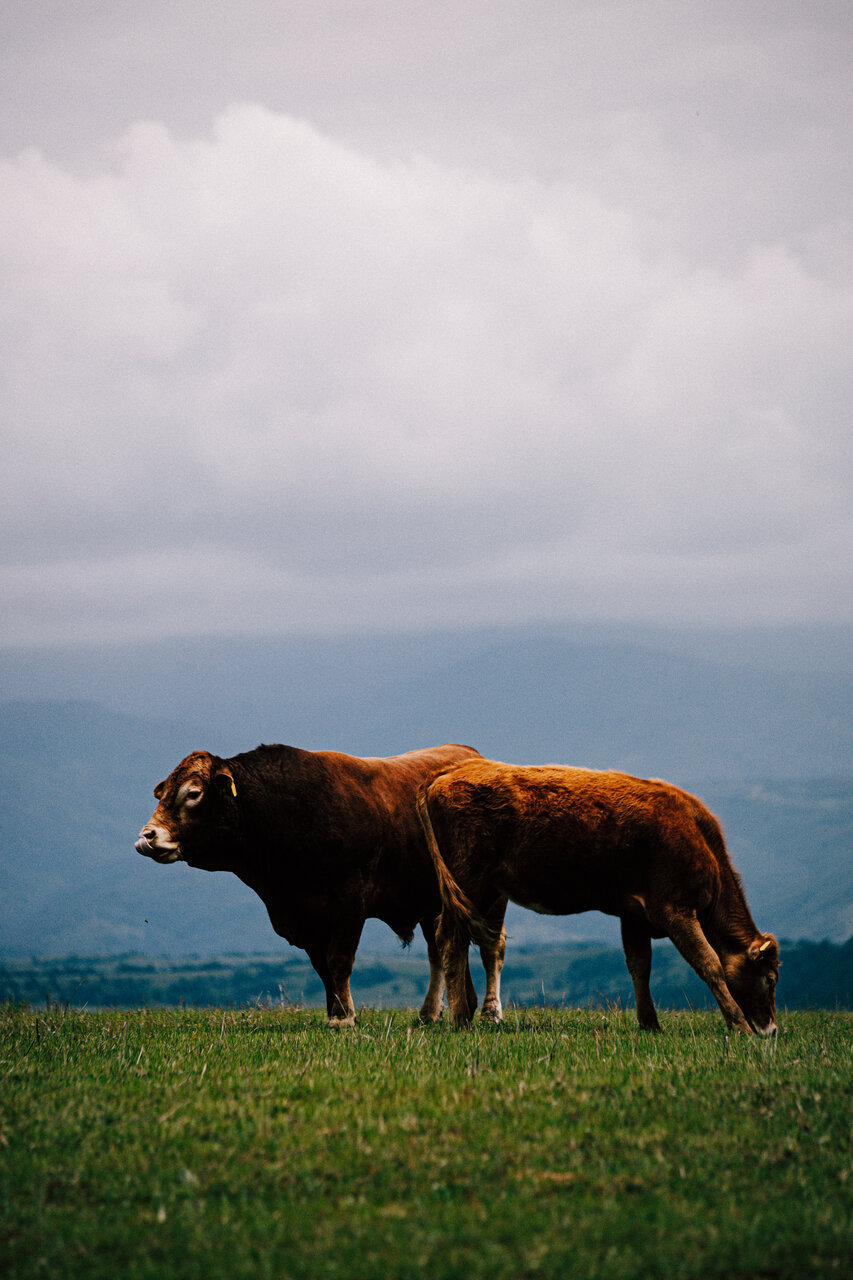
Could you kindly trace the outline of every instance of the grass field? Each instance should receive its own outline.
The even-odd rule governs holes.
[[[668,1013],[660,1036],[639,1033],[632,1012],[510,1010],[501,1029],[479,1024],[471,1034],[414,1026],[411,1012],[364,1012],[355,1032],[330,1033],[318,1011],[255,1009],[107,1012],[0,1007],[0,1273],[7,1277],[173,1277],[377,1280],[551,1277],[845,1277],[853,1274],[851,1112],[853,1013],[782,1013],[776,1041],[728,1037],[716,1012]]]

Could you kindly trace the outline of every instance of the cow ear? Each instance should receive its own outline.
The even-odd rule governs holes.
[[[770,958],[774,955],[777,947],[776,941],[773,935],[759,935],[750,945],[748,949],[748,955],[750,960],[758,961],[766,956]]]
[[[220,765],[215,772],[213,776],[214,783],[220,788],[230,790],[231,794],[236,798],[237,794],[236,786],[232,772],[227,765]]]
[[[157,784],[153,792],[154,798],[158,800],[162,799],[165,789],[166,784],[165,780]]]

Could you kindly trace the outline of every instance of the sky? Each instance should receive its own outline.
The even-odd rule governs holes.
[[[569,621],[738,626],[853,623],[853,182],[853,13],[847,0],[508,2],[185,0],[29,0],[0,14],[0,433],[0,648],[110,643],[177,637],[410,630]]]

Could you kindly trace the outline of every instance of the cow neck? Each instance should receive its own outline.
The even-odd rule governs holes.
[[[234,775],[237,792],[238,827],[241,838],[240,858],[243,869],[237,873],[258,892],[256,877],[265,875],[269,866],[268,836],[271,829],[281,826],[281,811],[300,814],[309,800],[322,786],[325,768],[317,753],[277,744],[262,746],[228,759],[225,763],[230,767]],[[277,838],[276,847],[281,848],[281,839]],[[290,827],[290,821],[284,823],[284,830]]]
[[[266,775],[270,769],[288,776],[293,772],[302,773],[315,757],[315,753],[282,744],[263,744],[249,751],[240,753],[224,761],[229,766],[238,770],[244,777],[244,781],[264,783]]]
[[[720,867],[720,892],[707,920],[702,922],[704,931],[717,951],[740,952],[757,936],[758,931],[747,904],[740,877],[730,864]]]
[[[237,792],[238,809],[242,816],[265,808],[270,790],[279,797],[298,795],[304,787],[304,777],[310,765],[311,754],[292,747],[277,745],[262,745],[248,752],[241,753],[224,761],[234,775]]]

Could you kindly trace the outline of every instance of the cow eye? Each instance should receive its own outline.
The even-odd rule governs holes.
[[[203,792],[200,787],[189,787],[184,798],[186,804],[191,805],[197,804],[202,797]]]

